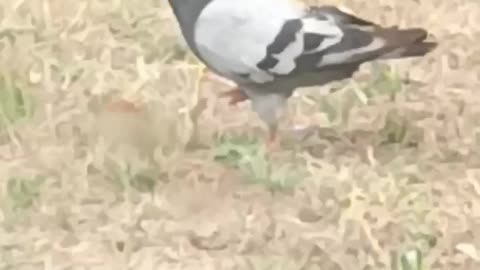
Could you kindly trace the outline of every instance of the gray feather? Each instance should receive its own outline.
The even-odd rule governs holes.
[[[169,0],[184,36],[190,48],[208,67],[217,73],[234,81],[242,88],[254,104],[254,109],[266,123],[273,125],[277,116],[277,108],[283,106],[284,102],[298,87],[321,85],[338,80],[349,79],[363,63],[373,60],[422,56],[434,49],[437,43],[425,41],[428,33],[422,29],[400,29],[396,27],[384,27],[369,21],[341,11],[332,6],[302,8],[294,5],[288,0]],[[264,12],[272,9],[274,12]]]

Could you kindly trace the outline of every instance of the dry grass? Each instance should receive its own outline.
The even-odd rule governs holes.
[[[321,126],[301,138],[284,134],[284,149],[267,158],[255,139],[262,135],[262,125],[246,104],[231,109],[215,95],[225,87],[211,82],[202,84],[199,92],[194,89],[199,67],[179,40],[167,1],[79,0],[2,0],[0,6],[0,176],[0,269],[315,269],[396,269],[398,260],[410,250],[420,251],[424,269],[480,269],[480,85],[480,2],[473,0],[369,1],[347,0],[342,4],[360,15],[381,23],[427,27],[442,45],[426,58],[366,66],[355,80],[339,85],[342,90],[326,97],[318,89],[306,89],[290,103],[292,120],[298,125]],[[140,112],[113,112],[104,110],[106,100],[120,97],[144,104]]]

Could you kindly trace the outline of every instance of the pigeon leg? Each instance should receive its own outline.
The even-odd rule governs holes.
[[[220,97],[228,97],[230,98],[229,103],[229,105],[233,106],[237,104],[238,103],[245,101],[249,99],[247,95],[238,87],[237,87],[221,94],[220,93]]]
[[[230,90],[225,93],[220,94],[220,97],[229,97],[230,99],[229,103],[230,105],[234,105],[240,102],[244,101],[248,99],[248,97],[236,84],[231,81],[216,74],[210,71],[206,68],[204,67],[201,72],[200,78],[198,82],[197,81],[197,86],[204,79],[209,79],[207,80],[215,81],[221,84],[231,87],[231,90]]]
[[[280,139],[278,135],[279,127],[279,120],[285,116],[285,108],[287,97],[283,92],[278,92],[263,93],[257,90],[251,90],[246,88],[247,93],[252,103],[252,107],[259,117],[266,125],[268,129],[268,134],[266,140],[266,147],[269,152],[280,146]]]
[[[272,125],[269,125],[268,128],[268,137],[266,143],[266,149],[267,153],[271,153],[272,152],[279,148],[280,143],[278,135],[278,125],[276,124]]]

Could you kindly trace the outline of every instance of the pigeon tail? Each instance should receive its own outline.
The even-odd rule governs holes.
[[[428,36],[428,32],[424,29],[418,28],[405,29],[403,30],[396,27],[388,28],[379,29],[372,34],[376,37],[385,41],[385,46],[381,50],[380,59],[389,59],[413,57],[419,57],[425,55],[436,48],[438,44],[435,42],[431,42],[425,41]]]

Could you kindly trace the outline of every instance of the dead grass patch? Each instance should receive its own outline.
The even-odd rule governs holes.
[[[301,91],[289,104],[293,123],[310,128],[294,134],[284,133],[283,150],[268,159],[255,142],[262,133],[261,124],[245,103],[233,109],[215,97],[223,86],[208,82],[195,89],[200,68],[181,40],[166,1],[19,0],[0,4],[0,211],[0,269],[368,269],[478,269],[480,262],[480,152],[480,101],[478,92],[480,85],[480,4],[469,0],[377,1],[345,0],[342,5],[379,23],[427,27],[440,42],[440,47],[427,58],[367,65],[352,81]],[[142,105],[141,110],[133,112],[105,111],[106,101],[120,97]],[[321,91],[332,87],[339,89],[326,97]]]

